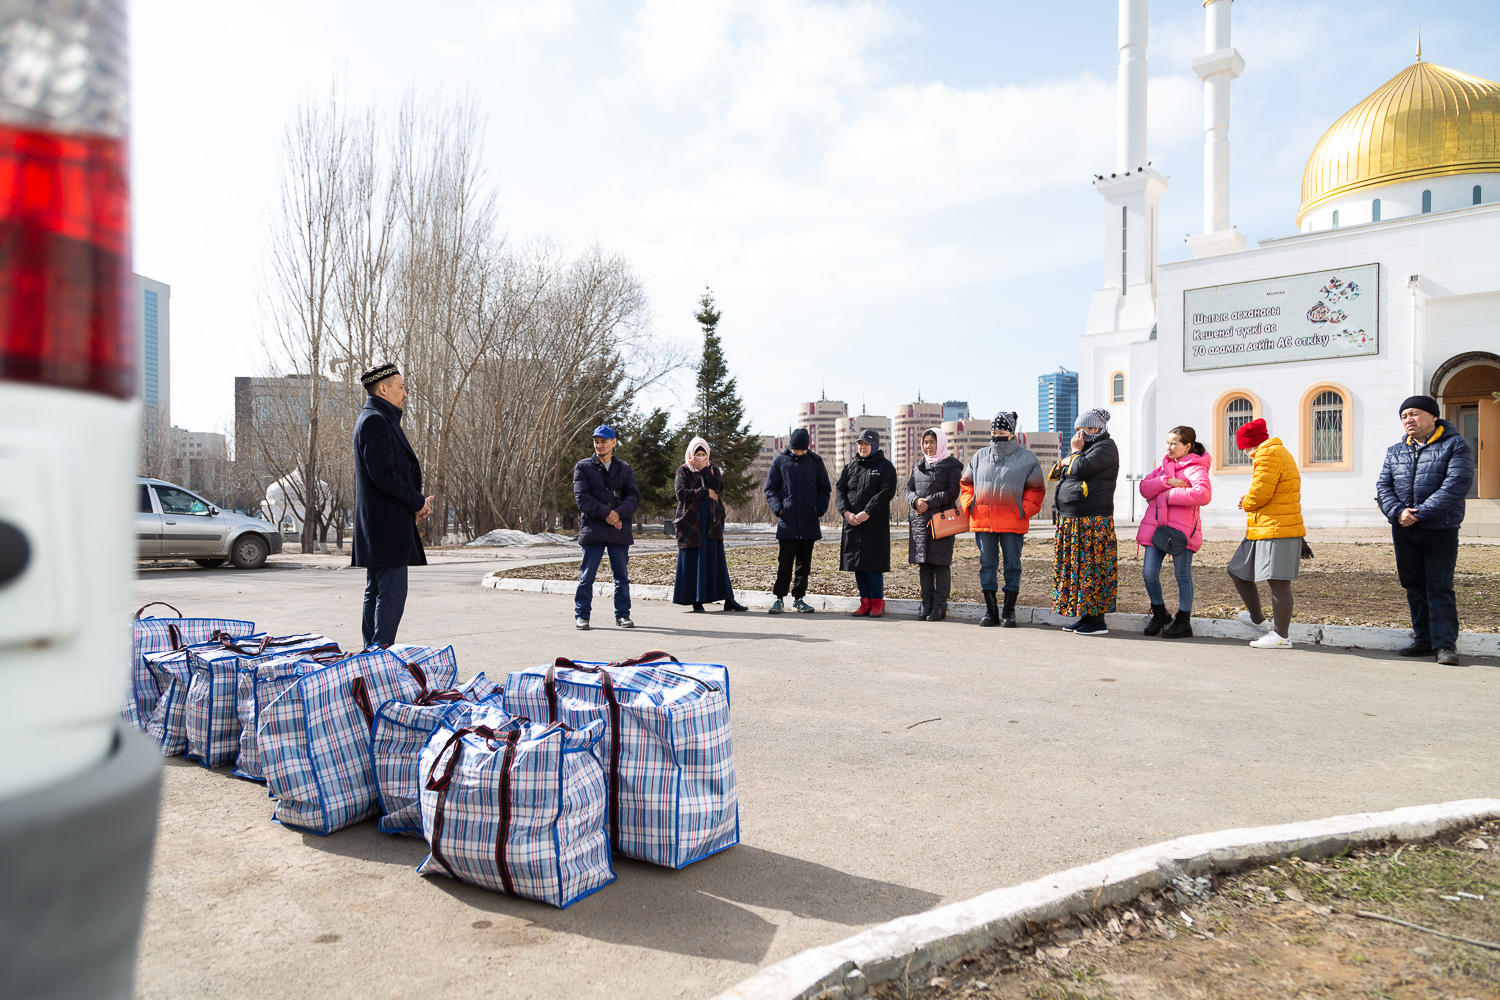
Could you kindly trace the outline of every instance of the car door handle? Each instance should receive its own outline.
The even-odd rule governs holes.
[[[171,525],[175,525],[177,522],[173,520],[168,520],[164,523]]]

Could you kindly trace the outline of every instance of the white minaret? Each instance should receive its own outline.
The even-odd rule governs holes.
[[[1231,227],[1229,213],[1230,152],[1228,137],[1230,118],[1230,82],[1244,70],[1244,61],[1231,44],[1231,0],[1204,0],[1205,18],[1205,54],[1193,60],[1191,66],[1203,82],[1205,142],[1204,153],[1204,232],[1188,238],[1188,245],[1197,257],[1201,257],[1243,250],[1246,238]]]

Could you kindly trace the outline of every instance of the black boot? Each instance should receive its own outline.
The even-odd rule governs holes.
[[[1165,606],[1160,604],[1152,604],[1151,609],[1151,615],[1143,631],[1146,636],[1155,636],[1159,634],[1167,623],[1172,620],[1168,614]]]
[[[921,599],[920,609],[917,618],[918,621],[926,621],[930,619],[932,608],[932,597],[925,595]]]
[[[1193,635],[1191,620],[1191,612],[1179,610],[1161,633],[1162,637],[1167,639],[1191,636]]]
[[[996,591],[987,590],[983,592],[986,607],[986,612],[979,624],[984,627],[994,627],[1000,625],[999,612],[997,602]]]
[[[724,606],[723,610],[727,612],[743,612],[749,610],[747,606],[739,603],[731,596],[724,601]]]
[[[927,620],[936,622],[946,619],[947,602],[946,598],[942,598],[934,597],[932,609]]]
[[[1007,628],[1013,628],[1017,627],[1015,616],[1015,608],[1018,594],[1007,590],[1004,594],[1004,603],[1001,615],[1001,626]]]

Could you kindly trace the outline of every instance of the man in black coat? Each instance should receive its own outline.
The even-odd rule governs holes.
[[[408,566],[427,564],[416,524],[430,514],[433,497],[421,495],[422,476],[419,461],[400,426],[407,395],[402,377],[394,364],[383,364],[360,376],[369,396],[355,423],[353,438],[356,495],[353,526],[352,565],[368,569],[362,620],[363,643],[388,646],[394,643],[407,596]]]
[[[804,427],[792,431],[788,448],[773,460],[763,490],[769,507],[778,519],[776,535],[779,542],[778,572],[773,588],[775,599],[769,613],[781,613],[784,609],[783,600],[790,591],[795,611],[809,613],[816,610],[803,600],[806,593],[814,543],[822,537],[820,519],[828,509],[832,488],[824,461],[810,449],[810,434]]]
[[[589,629],[595,575],[607,553],[614,583],[614,607],[616,626],[624,628],[633,628],[628,572],[629,546],[633,544],[632,518],[640,503],[639,490],[631,466],[612,455],[617,442],[616,431],[607,425],[601,425],[593,431],[593,454],[575,464],[573,475],[575,501],[580,511],[579,543],[583,551],[578,587],[575,596],[575,628]]]

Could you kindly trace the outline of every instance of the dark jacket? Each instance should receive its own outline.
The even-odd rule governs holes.
[[[832,488],[824,462],[815,452],[809,451],[798,457],[788,448],[774,459],[767,477],[764,492],[769,508],[778,518],[776,537],[780,539],[822,539],[820,518],[827,512]]]
[[[725,507],[722,501],[710,498],[707,493],[711,489],[721,495],[724,487],[722,472],[711,464],[700,473],[685,463],[676,471],[675,494],[678,501],[675,514],[676,536],[679,549],[696,548],[702,545],[704,533],[701,517],[704,501],[708,506],[709,522],[707,528],[707,538],[720,540],[724,538]]]
[[[1085,444],[1083,451],[1063,458],[1054,466],[1049,478],[1060,481],[1054,496],[1058,514],[1064,517],[1112,516],[1114,512],[1114,497],[1119,468],[1118,449],[1106,431],[1094,442]]]
[[[1439,418],[1434,436],[1425,442],[1416,442],[1408,436],[1389,447],[1377,480],[1377,502],[1390,523],[1397,524],[1402,510],[1414,507],[1417,511],[1416,529],[1458,529],[1467,511],[1465,498],[1471,487],[1475,473],[1475,462],[1472,448],[1453,423]]]
[[[600,544],[633,545],[632,518],[640,502],[639,490],[631,467],[618,457],[613,458],[608,471],[598,456],[592,454],[576,463],[573,474],[574,497],[581,514],[578,541],[581,546]],[[612,528],[605,519],[611,511],[618,513],[622,523],[619,528]]]
[[[417,527],[415,516],[425,504],[419,460],[400,427],[402,411],[382,398],[371,395],[357,417],[353,433],[355,489],[351,564],[358,567],[381,568],[427,564]]]
[[[928,524],[934,514],[955,507],[959,493],[963,464],[949,453],[934,463],[925,455],[914,466],[905,487],[905,497],[909,510],[909,543],[908,562],[914,564],[951,565],[956,535],[937,540],[932,537]],[[928,500],[927,512],[919,513],[915,507],[917,499]]]
[[[894,467],[881,450],[873,450],[869,456],[855,458],[846,465],[835,487],[835,506],[840,514],[866,512],[871,516],[863,524],[852,526],[845,521],[842,528],[840,570],[883,573],[890,570],[890,507],[897,485],[897,475]]]

